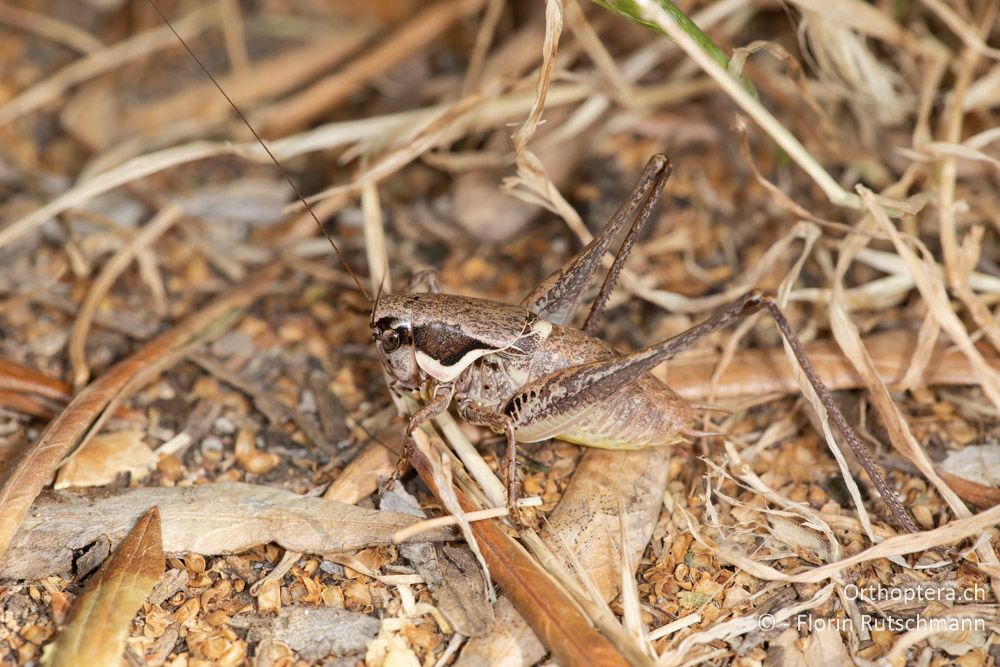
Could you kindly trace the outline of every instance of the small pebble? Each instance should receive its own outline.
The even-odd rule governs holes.
[[[227,435],[234,433],[236,428],[232,421],[225,417],[218,417],[213,424],[213,429],[220,434]]]
[[[217,461],[221,459],[224,447],[222,441],[218,438],[214,436],[207,436],[202,441],[200,447],[203,455],[207,460]]]
[[[344,569],[342,565],[328,560],[323,560],[319,566],[320,570],[328,574],[343,577],[344,573]]]
[[[315,398],[313,394],[310,390],[304,390],[302,393],[299,405],[299,411],[306,413],[315,413],[317,409]]]

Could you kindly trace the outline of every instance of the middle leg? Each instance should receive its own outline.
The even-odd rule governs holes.
[[[505,435],[506,439],[506,449],[500,465],[504,475],[507,495],[507,507],[516,522],[520,522],[520,516],[516,504],[519,498],[519,486],[517,476],[516,460],[517,446],[514,428],[514,422],[511,417],[505,414],[486,409],[468,399],[459,399],[458,408],[460,414],[464,420],[474,425],[486,427],[497,433]]]

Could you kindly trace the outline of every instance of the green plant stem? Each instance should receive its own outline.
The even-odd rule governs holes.
[[[686,33],[708,54],[722,67],[728,70],[730,60],[726,52],[703,31],[683,12],[670,0],[657,0],[658,3],[680,28]],[[657,24],[642,18],[642,11],[633,0],[592,0],[597,4],[661,35],[669,37],[665,31]],[[757,97],[756,90],[751,82],[741,76],[737,76],[739,80],[748,92]]]

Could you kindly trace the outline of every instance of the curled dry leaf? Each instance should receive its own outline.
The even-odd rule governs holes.
[[[590,449],[585,453],[559,505],[550,516],[541,538],[559,555],[565,555],[563,544],[572,553],[576,563],[595,585],[606,602],[617,594],[621,578],[619,507],[624,509],[630,563],[638,562],[655,526],[667,480],[669,458],[660,451],[652,449],[625,452]],[[547,651],[530,629],[523,617],[517,614],[508,598],[502,598],[495,606],[495,621],[488,636],[468,642],[457,664],[469,665],[498,661],[516,656],[526,665],[540,660]]]
[[[981,509],[987,509],[1000,504],[1000,489],[979,484],[946,472],[942,471],[938,474],[961,499]]]
[[[132,619],[154,586],[163,575],[165,561],[161,538],[160,514],[155,506],[143,514],[112,556],[91,579],[70,610],[66,626],[59,633],[55,641],[46,648],[42,663],[49,667],[71,667],[86,665],[98,667],[119,665]]]
[[[968,446],[950,454],[940,465],[942,469],[951,474],[988,487],[1000,487],[1000,445],[994,443],[977,446]]]
[[[62,465],[57,474],[54,486],[57,490],[72,487],[102,486],[113,482],[119,473],[130,473],[133,479],[142,479],[157,463],[158,457],[143,441],[143,432],[136,430],[127,430],[95,436],[91,439]]]
[[[67,384],[49,377],[42,373],[7,359],[0,358],[0,390],[31,394],[61,402],[67,402],[71,397],[71,389]]]
[[[493,577],[534,631],[540,635],[556,660],[566,664],[590,664],[623,665],[628,664],[625,658],[605,637],[597,632],[563,590],[527,553],[521,546],[501,530],[496,519],[471,523],[470,528]],[[411,463],[426,485],[440,498],[430,461],[418,445],[411,457]],[[477,509],[465,494],[456,488],[453,493],[465,512]],[[431,442],[437,449],[444,446],[436,437]]]
[[[55,573],[68,574],[72,571],[74,553],[106,534],[113,544],[121,540],[131,525],[146,508],[156,505],[161,509],[164,550],[171,555],[187,552],[209,555],[236,553],[272,541],[287,549],[309,553],[327,553],[357,550],[390,542],[395,532],[418,521],[412,516],[361,508],[325,499],[298,495],[284,490],[241,483],[224,483],[184,487],[135,489],[107,497],[65,492],[46,494],[34,505],[0,563],[0,579],[35,579]],[[423,542],[455,538],[451,529],[435,529],[419,534]]]
[[[1000,444],[987,444],[979,446],[967,446],[962,449],[952,453],[941,463],[939,473],[941,477],[963,500],[983,509],[1000,504]]]
[[[821,665],[826,664],[835,664],[839,665],[850,664],[852,661],[839,632],[833,625],[827,625],[811,633],[804,652],[805,664]]]

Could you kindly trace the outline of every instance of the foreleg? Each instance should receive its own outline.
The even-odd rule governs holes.
[[[415,445],[412,436],[415,429],[447,410],[452,399],[453,391],[451,385],[439,385],[436,389],[433,399],[420,408],[413,414],[408,423],[401,440],[400,456],[393,472],[382,488],[382,494],[404,474]]]

